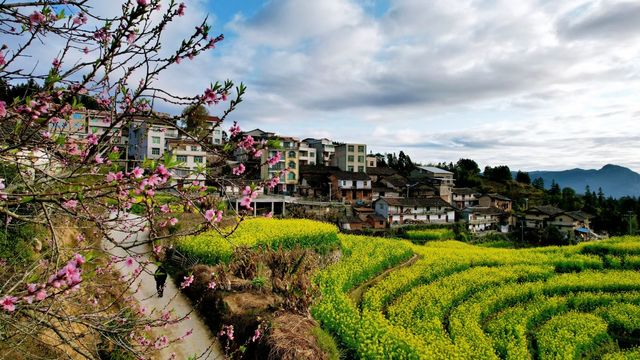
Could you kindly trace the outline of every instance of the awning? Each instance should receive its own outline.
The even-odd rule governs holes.
[[[584,227],[579,227],[581,228],[577,228],[576,231],[583,233],[588,233],[586,234],[590,233],[590,230]]]

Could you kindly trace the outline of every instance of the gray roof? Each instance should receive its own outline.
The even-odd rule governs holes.
[[[375,201],[383,201],[387,202],[391,206],[414,207],[432,207],[436,206],[441,207],[447,207],[452,208],[451,205],[439,197],[415,198],[389,198],[383,197]]]
[[[357,172],[339,171],[335,171],[330,174],[334,176],[339,180],[370,180],[370,177],[366,174],[362,172]]]
[[[501,215],[506,213],[502,210],[498,208],[494,207],[489,207],[475,206],[473,207],[468,207],[462,210],[463,212],[467,212],[471,213],[489,215]]]
[[[543,205],[541,206],[534,206],[525,211],[527,212],[525,213],[530,213],[539,212],[549,216],[554,216],[560,214],[564,212],[563,210],[554,206],[548,205]]]
[[[453,194],[466,195],[471,195],[479,193],[475,190],[470,188],[453,188],[452,191]]]
[[[453,174],[453,173],[446,170],[431,166],[420,166],[417,168],[424,170],[424,171],[428,171],[433,173],[448,174]]]

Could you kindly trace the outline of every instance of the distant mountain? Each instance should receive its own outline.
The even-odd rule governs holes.
[[[621,166],[608,164],[598,170],[593,169],[587,170],[578,168],[569,170],[559,171],[533,171],[529,173],[531,180],[542,176],[546,188],[548,189],[554,179],[562,188],[567,187],[573,188],[578,193],[584,193],[585,188],[588,184],[592,191],[597,191],[601,187],[606,196],[610,196],[617,198],[624,196],[640,196],[640,174]]]

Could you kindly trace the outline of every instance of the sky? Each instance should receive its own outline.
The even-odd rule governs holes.
[[[184,61],[158,81],[176,94],[193,95],[214,81],[228,79],[247,84],[245,100],[229,118],[238,121],[243,129],[262,128],[288,137],[324,137],[343,142],[367,143],[369,152],[405,152],[416,162],[454,162],[461,158],[472,158],[482,166],[508,164],[512,170],[548,170],[576,168],[599,168],[610,162],[640,171],[640,2],[613,0],[316,0],[185,0],[188,14],[177,23],[167,43],[176,42],[183,33],[189,32],[206,13],[215,32],[226,36],[212,53],[192,61]],[[97,3],[97,8],[109,11],[106,1]],[[223,108],[211,107],[213,116],[222,112]],[[165,109],[176,114],[182,109]]]

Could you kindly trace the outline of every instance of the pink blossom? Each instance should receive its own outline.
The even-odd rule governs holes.
[[[161,245],[155,245],[157,246],[153,246],[153,251],[156,255],[160,255],[161,254],[163,249]]]
[[[52,138],[51,137],[51,133],[48,131],[46,131],[42,134],[43,138],[48,139]]]
[[[255,144],[255,141],[251,135],[246,135],[245,138],[238,143],[238,146],[243,149],[248,150],[252,149]]]
[[[87,18],[85,14],[81,12],[80,12],[77,17],[74,18],[73,23],[75,25],[82,25],[87,23]]]
[[[110,183],[114,181],[120,181],[122,180],[124,176],[122,172],[121,171],[117,173],[109,172],[106,177],[106,182]]]
[[[249,205],[251,205],[252,200],[250,197],[246,196],[244,197],[243,197],[239,204],[248,210],[252,210],[253,208]]]
[[[81,265],[85,263],[86,261],[86,260],[81,254],[77,254],[77,252],[74,256],[75,263],[78,265]]]
[[[15,305],[18,299],[16,297],[12,296],[4,296],[0,302],[0,303],[5,311],[10,312],[16,311],[15,310]]]
[[[175,226],[178,222],[178,219],[174,217],[175,218],[171,218],[169,221],[169,223],[171,226]]]
[[[273,216],[273,212],[269,212],[265,214],[265,217],[268,218],[272,218]]]
[[[236,168],[235,166],[232,170],[232,173],[237,176],[238,176],[244,173],[246,169],[244,164],[240,163]]]
[[[208,105],[217,104],[219,101],[218,97],[217,99],[217,94],[212,89],[208,88],[209,89],[206,89],[203,97],[203,101]],[[190,59],[194,56],[191,54],[188,55]]]
[[[178,16],[184,16],[185,12],[186,6],[184,3],[180,3],[178,8],[177,11]]]
[[[127,36],[127,41],[129,45],[133,44],[135,41],[136,37],[136,33],[132,31]]]
[[[37,289],[37,285],[35,284],[31,283],[27,285],[27,289],[29,294],[33,294]]]
[[[94,158],[95,162],[98,164],[102,164],[104,163],[104,159],[99,155],[101,154],[96,154]]]
[[[267,160],[268,164],[272,166],[278,163],[281,159],[281,153],[278,151],[276,151],[275,155],[270,158]]]
[[[5,117],[7,114],[6,107],[6,103],[4,101],[0,101],[0,118],[3,117]]]
[[[251,339],[252,342],[255,342],[260,339],[262,335],[260,327],[259,327],[255,330],[254,334]]]
[[[80,242],[84,241],[85,240],[85,236],[82,234],[78,234],[76,238],[77,241]]]
[[[88,144],[93,145],[98,145],[98,136],[97,138],[96,134],[93,133],[87,136],[87,138]]]
[[[257,158],[261,158],[262,154],[262,150],[257,150],[253,153],[253,157],[257,159]]]
[[[148,5],[148,4],[147,0],[137,0],[137,4],[140,6],[144,7]]]
[[[158,337],[154,343],[155,350],[156,349],[160,349],[165,348],[168,344],[169,341],[166,335],[165,335]]]
[[[44,300],[47,296],[47,294],[46,290],[42,289],[41,290],[37,292],[35,296],[36,300],[40,301]]]
[[[139,167],[136,167],[131,171],[131,175],[135,178],[140,178],[143,176],[144,170]]]
[[[59,59],[58,58],[54,58],[53,62],[52,60],[52,65],[55,69],[59,69],[61,65],[61,63]]]
[[[209,222],[219,223],[222,219],[223,212],[219,210],[207,209],[209,210],[206,210],[204,215],[205,219]]]
[[[62,204],[63,207],[70,210],[76,208],[78,204],[78,201],[76,200],[71,199],[64,202]]]
[[[35,11],[30,15],[29,16],[29,21],[31,25],[35,24],[36,25],[41,23],[45,21],[46,19],[44,15],[40,12],[39,11]]]
[[[0,66],[2,66],[6,65],[6,60],[4,54],[3,55],[0,51]]]
[[[235,123],[235,120],[233,125],[229,130],[231,138],[232,137],[234,137],[240,134],[241,130],[236,121]]]
[[[128,267],[129,267],[133,266],[134,262],[134,259],[133,258],[129,256],[125,261],[125,265]]]
[[[165,204],[160,207],[161,212],[166,213],[167,213],[171,212],[170,207],[166,204]]]
[[[216,285],[217,284],[213,281],[210,281],[208,284],[208,289],[215,289]]]
[[[184,278],[184,281],[180,284],[180,288],[183,289],[184,289],[190,286],[194,280],[194,276],[192,275],[188,276],[189,277],[185,276]]]
[[[219,336],[225,336],[231,341],[235,340],[234,339],[234,329],[233,325],[225,325],[221,331],[220,330]]]

